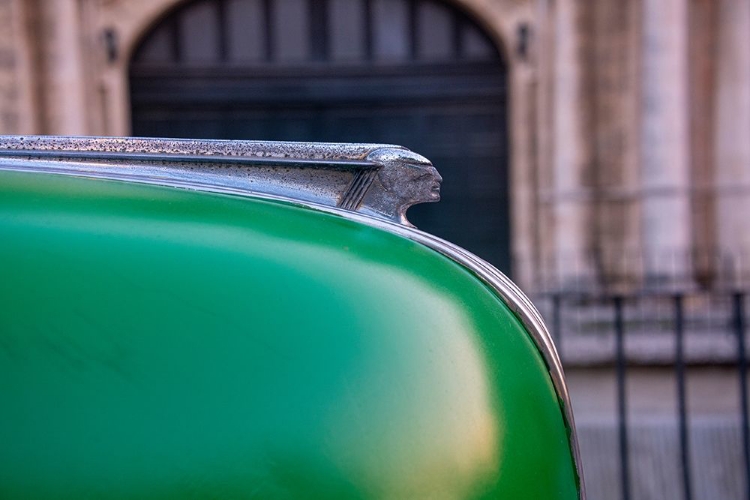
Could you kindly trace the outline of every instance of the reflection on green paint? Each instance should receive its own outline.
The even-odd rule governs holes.
[[[540,356],[517,320],[490,291],[459,265],[413,242],[347,220],[285,204],[117,182],[0,171],[0,443],[0,498],[198,498],[431,498],[574,499],[577,495],[570,451],[558,403]]]

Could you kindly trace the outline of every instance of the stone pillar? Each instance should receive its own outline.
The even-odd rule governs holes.
[[[722,267],[718,272],[735,280],[740,272],[747,276],[750,271],[748,259],[750,255],[750,2],[746,0],[721,0],[719,4],[719,26],[717,54],[718,58],[716,123],[714,140],[716,149],[715,167],[718,243]]]
[[[80,11],[80,2],[76,0],[42,0],[40,4],[41,10],[37,28],[43,30],[37,34],[41,41],[40,51],[44,67],[44,105],[46,109],[47,122],[44,128],[46,133],[64,135],[84,135],[88,134],[86,101],[84,97],[86,86],[81,43],[81,35],[82,31]]]
[[[34,103],[34,93],[36,83],[33,73],[33,64],[27,17],[29,8],[33,7],[33,2],[26,0],[0,0],[0,33],[0,134],[29,134],[37,132],[37,109]]]
[[[554,107],[555,7],[554,0],[540,0],[537,5],[535,39],[537,47],[534,53],[536,65],[535,133],[534,151],[535,160],[531,178],[533,185],[532,199],[535,206],[534,223],[531,228],[534,251],[529,257],[533,270],[533,285],[535,291],[543,290],[550,285],[551,278],[555,276],[554,213],[555,208],[551,194],[554,186],[554,133],[552,125],[554,121]]]
[[[509,127],[513,148],[513,165],[511,179],[512,205],[511,209],[513,229],[512,237],[513,279],[520,286],[527,290],[533,290],[537,286],[535,262],[538,256],[538,251],[534,228],[537,222],[537,204],[534,198],[535,190],[536,151],[535,136],[536,102],[534,74],[530,64],[524,61],[514,61],[514,69],[511,73],[511,79],[513,102],[509,123],[517,125]]]
[[[641,171],[644,262],[646,279],[656,282],[686,277],[689,271],[687,264],[690,247],[690,230],[688,130],[688,33],[687,0],[643,0],[643,29]]]
[[[595,0],[590,7],[593,12],[593,37],[592,78],[594,90],[592,94],[594,131],[590,139],[594,145],[596,199],[591,230],[594,234],[593,263],[600,283],[610,289],[627,289],[638,285],[640,272],[638,259],[641,238],[640,215],[638,209],[638,199],[634,194],[640,191],[639,160],[638,156],[639,116],[638,112],[640,48],[640,12],[638,0]]]
[[[714,182],[716,151],[714,143],[716,122],[717,39],[720,27],[718,23],[719,2],[715,0],[690,0],[689,24],[690,34],[689,40],[690,90],[690,156],[692,185],[692,245],[694,250],[692,261],[693,273],[696,283],[703,287],[711,287],[716,279],[718,248],[717,237]]]
[[[15,38],[16,27],[14,21],[12,0],[0,0],[0,25],[7,28],[0,30],[0,133],[10,134],[17,133],[19,117],[16,100],[18,89],[16,74],[17,70],[17,57],[15,51]]]
[[[590,90],[586,73],[590,58],[590,42],[588,38],[590,27],[586,2],[579,0],[559,0],[554,7],[555,53],[553,61],[553,130],[552,187],[548,197],[554,212],[553,225],[555,261],[554,270],[559,285],[566,289],[595,281],[590,259],[591,239],[591,214],[593,169]]]

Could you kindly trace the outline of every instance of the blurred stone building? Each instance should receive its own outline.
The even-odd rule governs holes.
[[[417,225],[457,241],[496,263],[528,289],[581,284],[643,284],[679,276],[689,284],[710,285],[729,275],[734,279],[750,246],[750,0],[0,0],[0,134],[169,135],[237,138],[389,141],[402,143],[430,157],[445,176],[445,202],[415,213]]]

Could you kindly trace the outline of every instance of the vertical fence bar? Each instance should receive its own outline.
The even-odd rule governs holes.
[[[319,61],[327,61],[329,58],[329,37],[328,14],[329,9],[327,0],[308,0],[308,6],[309,38],[311,55],[314,60]]]
[[[229,52],[229,31],[227,28],[227,6],[226,4],[227,0],[218,0],[215,5],[217,18],[219,27],[216,34],[218,38],[217,42],[219,49],[219,58],[221,62],[225,62],[228,60]]]
[[[364,0],[364,28],[362,32],[364,36],[364,43],[366,59],[371,62],[374,58],[374,32],[373,9],[372,0]]]
[[[421,52],[419,44],[421,27],[419,21],[419,7],[418,0],[409,0],[408,5],[409,33],[410,31],[409,50],[410,58],[413,62],[417,60]]]
[[[263,0],[262,3],[263,7],[264,37],[264,56],[266,62],[270,62],[274,59],[275,51],[275,45],[274,43],[275,33],[273,5],[273,0]]]
[[[618,422],[620,462],[621,495],[622,500],[630,500],[629,452],[628,447],[627,422],[626,389],[626,363],[624,347],[623,299],[623,296],[614,296],[613,300],[615,328],[616,352],[616,370],[617,392]]]
[[[683,294],[677,294],[673,296],[674,306],[675,350],[675,366],[677,382],[678,409],[679,427],[680,451],[683,491],[685,500],[692,500],[691,472],[689,458],[690,454],[687,413],[687,402],[685,372],[684,355],[684,319]]]
[[[456,9],[453,12],[453,24],[452,28],[453,48],[453,54],[456,59],[460,59],[464,53],[463,32],[463,19],[460,13]]]
[[[743,450],[745,464],[745,475],[746,499],[750,500],[750,429],[748,421],[747,369],[747,363],[745,346],[744,325],[744,293],[740,292],[733,293],[733,321],[736,337],[737,335],[738,361],[742,430]]]
[[[552,336],[555,343],[558,354],[562,361],[563,356],[561,337],[561,295],[556,293],[552,295]]]

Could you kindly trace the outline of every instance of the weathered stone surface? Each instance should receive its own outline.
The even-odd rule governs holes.
[[[523,287],[608,285],[629,288],[672,273],[710,285],[727,269],[718,269],[714,251],[750,257],[750,217],[746,217],[750,192],[750,108],[750,7],[747,0],[453,0],[472,14],[492,36],[509,62],[512,217],[512,247],[516,258],[516,278]],[[132,51],[155,21],[182,0],[0,0],[0,47],[0,133],[126,135],[130,132],[128,64]],[[113,32],[116,45],[113,58],[108,57],[104,33]],[[685,258],[696,247],[707,259]],[[522,27],[527,38],[523,54],[519,48]]]
[[[19,117],[18,102],[18,84],[16,76],[16,50],[14,37],[12,7],[12,0],[0,0],[0,25],[11,29],[0,29],[0,133],[17,133]]]

